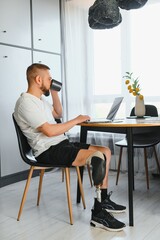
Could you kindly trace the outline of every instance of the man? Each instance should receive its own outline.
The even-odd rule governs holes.
[[[62,106],[57,91],[50,89],[52,78],[50,74],[50,68],[43,64],[37,64],[35,63],[28,67],[26,72],[28,84],[27,92],[22,94],[17,101],[15,108],[14,116],[23,133],[27,138],[30,145],[38,162],[48,163],[52,165],[60,164],[64,164],[64,166],[82,166],[86,164],[92,164],[92,178],[97,191],[97,198],[95,198],[94,205],[92,211],[90,224],[93,226],[104,228],[111,231],[121,231],[126,225],[114,218],[109,212],[121,212],[125,211],[126,207],[118,205],[110,200],[110,194],[107,193],[108,183],[108,174],[111,155],[110,149],[106,147],[89,145],[90,144],[78,143],[70,143],[64,132],[69,130],[76,125],[90,119],[90,117],[86,115],[80,115],[69,121],[63,123],[57,124],[55,119],[62,117]],[[47,93],[50,90],[53,102],[53,106],[44,99],[43,94]]]

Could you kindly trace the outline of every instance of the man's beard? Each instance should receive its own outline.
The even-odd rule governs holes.
[[[49,88],[48,90],[43,84],[42,84],[41,88],[40,88],[43,93],[45,96],[49,96],[50,94]]]
[[[47,97],[50,95],[50,91],[48,90],[42,93]]]

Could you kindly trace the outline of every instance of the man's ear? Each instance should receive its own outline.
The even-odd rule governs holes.
[[[42,80],[40,76],[41,75],[37,75],[35,79],[36,82],[39,86],[41,84]]]

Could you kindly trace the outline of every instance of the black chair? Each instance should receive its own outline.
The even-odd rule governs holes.
[[[30,183],[33,173],[34,170],[40,170],[40,174],[38,192],[37,202],[37,206],[39,206],[42,187],[42,185],[43,177],[46,169],[53,168],[51,165],[38,163],[34,157],[32,151],[32,150],[27,141],[27,139],[22,132],[20,128],[17,124],[13,113],[12,116],[17,136],[20,154],[24,162],[31,166],[30,167],[30,168],[23,195],[21,202],[19,211],[17,219],[19,221],[23,209]],[[66,180],[66,187],[68,204],[70,220],[70,224],[72,225],[73,224],[72,205],[70,189],[70,168],[66,166],[56,165],[54,167],[63,168],[65,172]],[[78,180],[79,185],[83,204],[85,210],[86,207],[84,198],[84,194],[82,184],[79,167],[76,167],[77,174]]]
[[[160,171],[160,166],[157,155],[155,146],[160,142],[160,137],[158,133],[152,128],[152,130],[148,129],[149,128],[145,129],[139,128],[141,129],[135,128],[137,129],[133,129],[133,148],[143,148],[144,150],[144,160],[146,176],[147,185],[147,189],[149,189],[149,180],[148,171],[147,152],[147,148],[152,147],[154,152],[155,158],[157,165],[159,173]],[[118,183],[119,175],[123,149],[124,147],[127,148],[127,141],[125,137],[124,139],[115,143],[116,146],[120,147],[120,151],[118,165],[116,181],[116,186]],[[145,115],[147,116],[156,117],[158,116],[158,112],[156,107],[153,105],[145,105],[146,111]],[[134,107],[131,111],[130,116],[135,116],[134,109]]]

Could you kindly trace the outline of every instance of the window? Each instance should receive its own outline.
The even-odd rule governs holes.
[[[160,96],[159,88],[156,87],[159,85],[159,69],[160,47],[160,37],[159,30],[160,14],[160,3],[155,4],[151,4],[143,8],[138,11],[133,12],[131,15],[131,67],[135,73],[140,75],[141,87],[143,90],[145,96]]]
[[[145,99],[145,103],[155,104],[158,107],[160,99],[159,82],[159,74],[160,42],[159,26],[160,18],[160,1],[154,0],[149,2],[143,7],[137,10],[123,11],[122,14],[123,19],[121,24],[119,26],[112,29],[94,31],[94,63],[93,104],[92,109],[93,115],[100,117],[106,116],[104,109],[108,110],[114,97],[118,95],[124,95],[125,100],[120,109],[121,115],[125,116],[130,113],[130,109],[134,106],[135,98],[130,95],[127,90],[122,77],[125,73],[125,71],[130,71],[134,73],[135,77],[139,77],[141,89]],[[131,104],[124,104],[128,102]],[[123,45],[125,41],[126,45]]]
[[[121,44],[120,27],[118,27],[111,30],[100,30],[94,31],[94,94],[102,96],[102,95],[121,94],[121,84],[120,80],[121,72]]]
[[[103,30],[94,30],[89,28],[88,23],[88,8],[93,4],[92,0],[81,1],[73,0],[64,2],[65,8],[64,34],[65,40],[65,60],[64,71],[65,81],[64,85],[66,90],[62,92],[66,103],[65,108],[66,119],[70,119],[79,114],[88,114],[94,117],[105,117],[113,101],[116,96],[124,96],[124,99],[117,114],[118,119],[130,114],[131,109],[135,103],[135,97],[129,94],[122,78],[126,71],[133,72],[135,76],[139,77],[142,90],[146,104],[155,104],[160,111],[160,104],[159,83],[159,72],[160,40],[159,28],[160,16],[160,0],[151,0],[147,2],[145,6],[139,9],[127,11],[121,9],[122,19],[122,23],[115,28]]]

